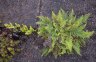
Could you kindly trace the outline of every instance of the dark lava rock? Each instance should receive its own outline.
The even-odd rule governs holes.
[[[38,21],[36,17],[36,16],[41,15],[42,15],[46,16],[51,17],[51,11],[55,11],[57,13],[60,8],[62,8],[66,11],[71,11],[69,10],[74,9],[75,12],[77,16],[80,16],[87,13],[91,13],[92,19],[91,17],[88,21],[88,26],[87,24],[88,30],[92,29],[90,30],[95,30],[96,24],[96,0],[0,0],[0,18],[2,21],[3,19],[5,23],[12,22],[12,23],[17,22],[22,24],[23,23],[29,25],[36,26],[35,22]],[[46,56],[48,57],[41,57],[40,50],[41,49],[35,49],[33,48],[40,46],[38,45],[42,44],[42,40],[36,35],[34,35],[34,39],[32,35],[30,38],[30,40],[29,38],[27,42],[26,40],[26,44],[24,50],[19,54],[14,57],[11,62],[96,62],[96,37],[95,35],[93,40],[93,38],[91,38],[92,40],[89,39],[87,46],[86,44],[86,49],[81,49],[81,54],[83,54],[83,56],[77,56],[76,54],[72,55],[64,55],[56,59],[53,59],[55,58],[51,55]],[[16,36],[18,37],[17,34]]]
[[[20,36],[18,34],[14,33],[12,35],[12,39],[17,40],[19,40]]]

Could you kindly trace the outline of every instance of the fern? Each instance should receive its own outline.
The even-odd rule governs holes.
[[[9,62],[12,58],[13,56],[17,54],[17,53],[21,51],[20,47],[19,49],[18,47],[20,43],[20,40],[14,40],[10,38],[6,35],[6,32],[2,31],[4,32],[0,34],[0,62]]]
[[[32,26],[28,27],[26,25],[22,24],[22,25],[15,23],[14,25],[11,23],[7,24],[4,24],[5,27],[11,29],[13,29],[14,32],[20,31],[24,33],[26,34],[24,35],[28,35],[33,34],[31,33],[35,31]]]
[[[11,23],[7,24],[4,24],[5,27],[11,29],[15,28],[15,26]]]
[[[60,9],[62,10],[59,10],[58,14],[54,14],[56,13],[52,12],[52,17],[51,19],[47,17],[43,16],[39,16],[40,19],[41,20],[36,23],[39,25],[38,32],[38,34],[47,40],[49,40],[50,37],[51,41],[51,46],[44,47],[42,55],[44,56],[45,54],[45,56],[52,52],[53,53],[55,57],[60,56],[67,53],[68,54],[73,53],[74,50],[77,54],[81,55],[80,52],[80,47],[84,45],[85,44],[85,40],[89,38],[90,38],[90,36],[95,32],[91,31],[93,32],[90,32],[86,30],[83,29],[85,28],[87,23],[87,19],[89,18],[90,14],[82,15],[81,17],[77,18],[75,15],[73,10],[68,13],[67,14],[64,10]]]

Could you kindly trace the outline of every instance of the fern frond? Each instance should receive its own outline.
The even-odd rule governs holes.
[[[40,19],[41,20],[36,23],[39,25],[38,32],[39,35],[48,40],[48,38],[51,38],[51,45],[44,49],[46,51],[43,51],[43,55],[47,55],[52,52],[55,57],[60,56],[63,54],[69,53],[73,53],[74,50],[77,54],[81,55],[80,52],[80,47],[81,47],[85,44],[85,40],[91,37],[94,32],[92,32],[94,31],[90,32],[86,30],[83,29],[85,29],[87,22],[88,17],[89,19],[90,14],[86,14],[81,16],[77,18],[73,10],[68,13],[69,12],[66,12],[62,9],[61,8],[57,14],[55,14],[52,10],[52,18],[50,18],[43,16],[39,16]]]

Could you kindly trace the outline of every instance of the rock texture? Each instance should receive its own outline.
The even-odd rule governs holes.
[[[10,22],[14,22],[23,23],[29,25],[35,25],[36,19],[36,17],[39,13],[39,7],[40,1],[38,0],[0,0],[0,19],[3,20],[5,21],[3,22],[9,23]]]
[[[96,33],[95,35],[96,31],[96,0],[0,0],[0,20],[3,20],[5,24],[10,22],[14,23],[15,22],[23,24],[22,23],[29,25],[33,25],[32,26],[36,27],[38,26],[34,23],[39,20],[35,16],[42,15],[46,16],[51,17],[51,11],[59,12],[57,11],[61,8],[62,8],[66,11],[68,11],[72,9],[74,9],[75,12],[77,16],[79,16],[87,13],[91,13],[91,16],[88,21],[88,24],[86,28],[87,29],[91,31],[94,30],[95,32],[93,36],[88,41],[86,46],[82,48],[82,56],[79,56],[75,54],[71,55],[65,55],[56,59],[51,55],[50,55],[46,57],[41,57],[40,52],[40,45],[42,45],[41,43],[43,40],[36,35],[37,34],[32,35],[29,40],[25,42],[27,43],[23,45],[24,50],[19,54],[15,56],[14,57],[10,62],[96,62]]]

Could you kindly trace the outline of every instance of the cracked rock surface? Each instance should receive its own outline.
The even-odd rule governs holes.
[[[90,30],[90,31],[94,30],[95,32],[93,36],[87,41],[87,45],[80,50],[82,50],[81,52],[82,56],[79,56],[75,54],[71,55],[66,55],[59,57],[56,59],[51,55],[49,55],[46,57],[41,57],[40,50],[40,45],[42,45],[43,40],[36,35],[38,34],[33,34],[26,42],[26,44],[22,45],[24,49],[22,52],[13,57],[13,59],[9,62],[96,62],[96,33],[95,35],[96,31],[96,0],[0,0],[0,20],[3,20],[5,24],[10,22],[15,23],[15,22],[23,24],[32,25],[32,26],[36,27],[38,26],[34,23],[39,20],[35,16],[42,15],[46,16],[51,17],[51,11],[59,12],[57,11],[61,8],[62,8],[66,11],[71,11],[69,10],[74,9],[75,12],[77,16],[79,16],[87,13],[91,13],[91,15],[88,21],[88,23],[86,29]]]

